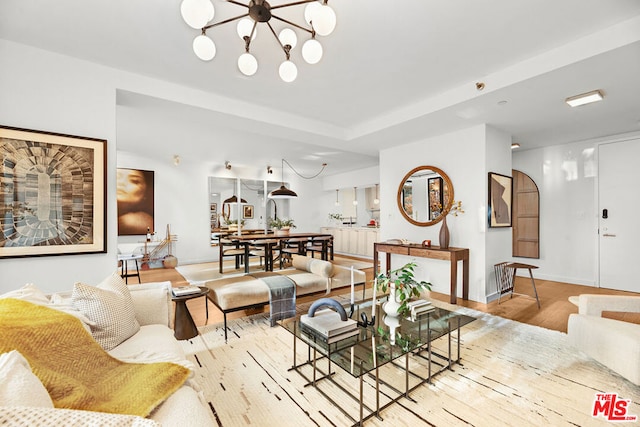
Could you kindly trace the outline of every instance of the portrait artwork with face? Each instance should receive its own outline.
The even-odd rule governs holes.
[[[118,221],[118,235],[145,235],[148,229],[154,233],[154,172],[142,170],[117,168],[117,199]]]

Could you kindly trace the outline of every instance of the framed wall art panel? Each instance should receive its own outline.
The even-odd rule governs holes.
[[[154,171],[122,168],[117,168],[116,190],[118,217],[118,235],[145,235],[148,231],[153,233],[155,231],[154,224]]]
[[[0,258],[13,257],[106,253],[106,140],[0,126]]]
[[[508,227],[512,227],[512,177],[507,176],[491,172],[489,172],[488,181],[488,217],[489,227],[493,228]]]
[[[253,219],[254,217],[254,206],[252,205],[244,205],[243,208],[243,218],[246,219]]]

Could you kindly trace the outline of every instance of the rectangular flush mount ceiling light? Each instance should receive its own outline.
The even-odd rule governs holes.
[[[572,107],[575,107],[595,102],[603,100],[603,93],[599,90],[595,90],[590,92],[570,97],[565,100],[566,103]]]

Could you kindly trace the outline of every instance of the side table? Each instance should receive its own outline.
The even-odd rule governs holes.
[[[140,284],[141,282],[138,261],[142,259],[144,255],[138,254],[133,254],[129,255],[118,255],[118,260],[121,264],[121,277],[125,279],[125,283],[128,284],[128,277],[137,277]],[[128,268],[128,261],[135,261],[136,273],[129,273]]]
[[[200,292],[179,296],[173,296],[172,299],[175,303],[174,332],[175,339],[182,340],[190,339],[198,335],[198,331],[191,314],[186,304],[186,301],[197,298],[206,296],[209,291],[207,287],[200,287]]]

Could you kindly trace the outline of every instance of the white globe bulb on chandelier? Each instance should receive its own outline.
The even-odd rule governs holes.
[[[212,0],[183,0],[181,4],[181,14],[184,21],[192,28],[201,30],[201,34],[195,37],[193,44],[193,50],[197,57],[204,61],[211,61],[216,56],[216,46],[214,42],[207,34],[207,30],[230,22],[237,21],[237,33],[244,42],[245,46],[244,52],[238,57],[238,67],[242,74],[250,76],[256,73],[258,69],[258,63],[256,57],[250,53],[251,42],[257,37],[257,27],[259,23],[266,24],[285,54],[285,58],[278,70],[282,80],[286,82],[292,82],[296,79],[298,72],[297,65],[291,60],[292,50],[298,45],[298,36],[293,28],[285,27],[277,34],[271,23],[272,19],[287,24],[311,36],[301,46],[301,57],[309,64],[317,64],[323,57],[323,47],[315,36],[328,36],[333,32],[336,26],[336,15],[333,9],[327,5],[328,0],[304,0],[272,6],[265,0],[250,0],[246,6],[236,0],[219,0],[247,8],[246,13],[214,23],[210,23],[216,14]],[[307,25],[294,23],[275,14],[276,9],[307,4],[304,10],[304,20]]]

